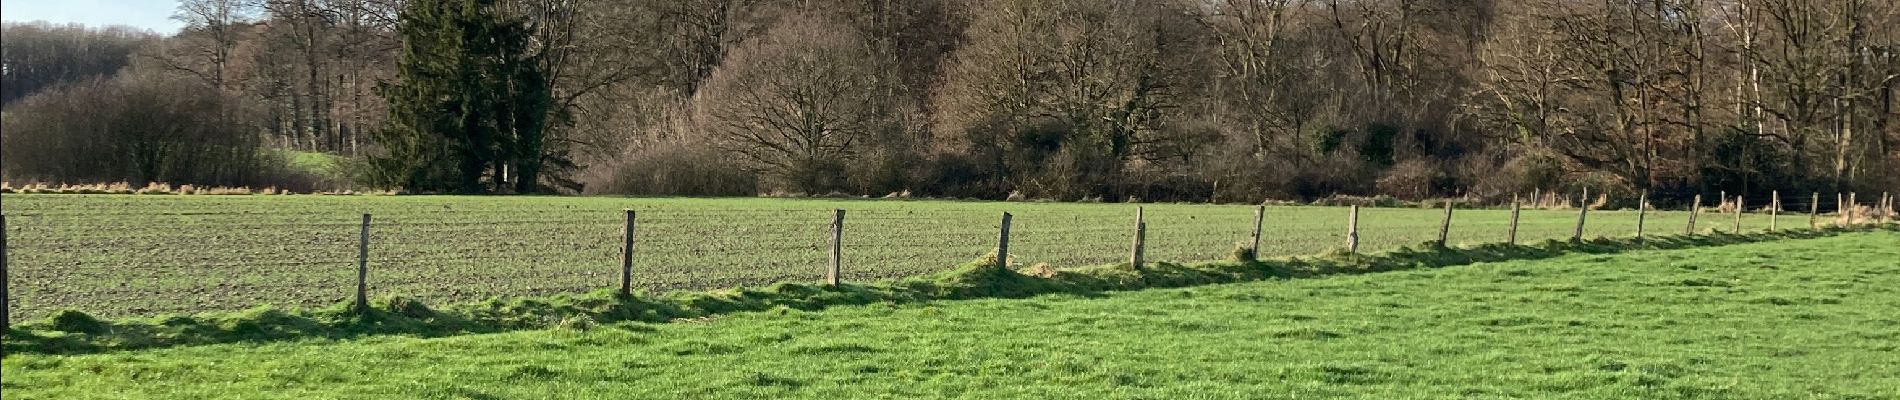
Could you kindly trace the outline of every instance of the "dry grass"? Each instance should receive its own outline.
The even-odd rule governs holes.
[[[175,186],[167,183],[151,183],[141,187],[136,187],[127,182],[83,184],[53,184],[38,182],[15,185],[11,182],[0,182],[0,193],[16,194],[110,194],[133,195],[206,195],[223,196],[246,195],[285,195],[302,194],[325,195],[396,195],[397,191],[340,191],[298,192],[273,186],[261,188],[216,186],[212,187],[201,187],[187,184]]]

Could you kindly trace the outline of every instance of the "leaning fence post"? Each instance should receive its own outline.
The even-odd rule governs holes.
[[[839,286],[841,282],[841,273],[842,257],[841,252],[842,232],[846,211],[842,209],[836,209],[831,227],[831,237],[830,256],[826,279],[826,283],[830,286]]]
[[[1445,205],[1437,242],[1437,246],[1441,248],[1448,247],[1448,240],[1449,228],[1452,220],[1453,210],[1453,205],[1451,200],[1447,199]]]
[[[1510,224],[1507,237],[1507,243],[1515,245],[1517,242],[1518,227],[1521,210],[1521,203],[1518,197],[1514,194],[1511,211],[1510,220]]]
[[[1358,225],[1359,221],[1360,205],[1352,205],[1349,217],[1349,228],[1347,238],[1347,246],[1349,253],[1356,253],[1358,249],[1360,238]]]
[[[1258,205],[1255,211],[1249,251],[1253,254],[1255,259],[1260,258],[1259,246],[1262,233],[1265,205]]]
[[[1813,192],[1810,205],[1811,207],[1809,215],[1810,229],[1818,229],[1819,203],[1820,198],[1818,192]]]
[[[627,209],[625,213],[623,236],[621,280],[620,291],[622,295],[630,295],[632,290],[631,276],[636,235],[636,210]]]
[[[1691,214],[1689,215],[1687,227],[1685,234],[1693,235],[1695,231],[1697,219],[1699,215],[1702,204],[1702,196],[1699,194],[1694,197],[1694,202],[1690,210]]]
[[[1130,262],[1132,267],[1136,269],[1141,269],[1143,265],[1145,234],[1145,220],[1144,209],[1138,206],[1135,220],[1133,236],[1131,247]]]
[[[1012,215],[1006,211],[1002,215],[997,248],[997,256],[996,267],[1007,267],[1008,263],[1009,238],[1012,219]]]
[[[1778,190],[1774,190],[1772,194],[1770,210],[1770,222],[1768,230],[1771,232],[1778,230],[1778,215],[1779,211],[1782,206]]]
[[[1647,198],[1648,192],[1646,189],[1639,198],[1638,217],[1638,224],[1636,228],[1636,239],[1642,239],[1645,233],[1646,221],[1646,214],[1648,206]]]
[[[7,267],[7,232],[4,214],[0,215],[0,335],[4,335],[10,328],[10,298]]]
[[[369,311],[367,293],[367,280],[368,270],[367,266],[370,236],[371,214],[365,213],[362,217],[359,241],[359,253],[356,292],[354,306],[356,311],[360,313]]]
[[[1742,223],[1743,213],[1745,209],[1745,200],[1744,196],[1739,194],[1736,198],[1733,226],[1733,233],[1740,234],[1742,230]]]
[[[1583,197],[1580,201],[1579,206],[1579,214],[1571,242],[1581,243],[1583,239],[1585,226],[1587,218],[1587,214],[1590,207],[1590,202],[1588,198],[1587,187],[1583,193]]]

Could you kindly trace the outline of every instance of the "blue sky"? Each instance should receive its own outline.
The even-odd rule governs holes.
[[[0,19],[21,22],[40,20],[56,23],[66,23],[73,22],[96,26],[115,25],[126,25],[154,30],[162,34],[173,34],[183,25],[170,19],[178,3],[174,0],[0,0]]]

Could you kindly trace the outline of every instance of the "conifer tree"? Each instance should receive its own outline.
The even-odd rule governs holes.
[[[536,192],[538,185],[544,128],[552,94],[523,20],[503,15],[495,0],[410,0],[397,30],[403,41],[395,82],[380,88],[388,104],[388,125],[374,136],[387,153],[370,159],[374,178],[381,184],[419,192]]]

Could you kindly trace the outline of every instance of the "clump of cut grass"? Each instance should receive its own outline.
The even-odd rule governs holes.
[[[1256,250],[1251,247],[1246,243],[1235,242],[1235,248],[1229,254],[1228,261],[1237,262],[1247,262],[1257,260]]]
[[[174,189],[171,185],[164,183],[154,182],[146,185],[145,187],[139,189],[134,193],[145,195],[154,195],[175,194]]]
[[[110,331],[111,325],[83,312],[72,310],[63,310],[50,317],[47,326],[52,330],[64,332],[90,334],[104,334]]]

